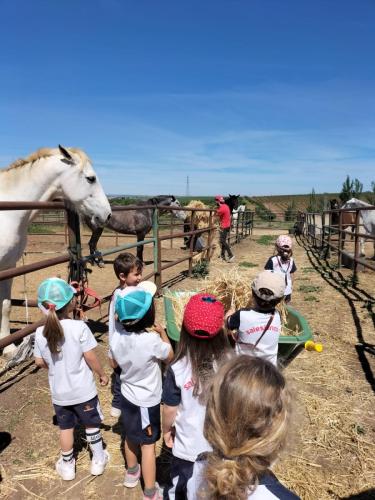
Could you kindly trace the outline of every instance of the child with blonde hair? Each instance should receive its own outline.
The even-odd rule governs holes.
[[[280,235],[277,239],[275,245],[276,251],[276,255],[270,257],[266,263],[265,268],[267,270],[271,270],[282,275],[285,281],[285,287],[284,298],[286,303],[291,302],[292,287],[293,289],[294,274],[297,270],[295,262],[292,256],[293,255],[292,248],[292,239],[287,235]]]
[[[163,432],[166,445],[172,448],[173,457],[171,467],[170,482],[164,489],[164,498],[186,498],[186,485],[192,474],[195,460],[200,453],[211,448],[203,436],[203,427],[207,390],[213,375],[219,364],[230,356],[231,351],[227,336],[224,331],[224,305],[212,295],[202,293],[192,296],[185,308],[177,353],[175,359],[168,369],[165,380],[162,399],[163,403]]]
[[[249,362],[248,356],[239,356],[226,363],[215,376],[208,399],[204,428],[204,434],[213,451],[200,455],[194,466],[193,476],[188,483],[188,499],[233,500],[286,500],[299,499],[296,495],[285,488],[277,479],[270,469],[285,445],[290,424],[290,395],[284,377],[271,363],[256,357]]]
[[[73,434],[75,425],[79,422],[86,427],[86,438],[90,446],[93,456],[91,464],[91,475],[102,475],[110,455],[103,448],[103,443],[99,427],[103,418],[99,404],[93,371],[99,376],[100,384],[104,386],[108,384],[108,379],[95,353],[96,341],[91,331],[83,321],[71,319],[75,289],[62,279],[56,278],[50,278],[42,282],[38,289],[38,305],[46,317],[46,324],[36,330],[34,352],[35,362],[37,366],[48,369],[49,383],[57,421],[60,431],[61,456],[56,464],[56,470],[63,480],[73,480],[75,476],[75,460],[73,454]]]

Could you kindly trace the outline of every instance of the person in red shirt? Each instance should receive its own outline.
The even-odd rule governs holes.
[[[219,195],[215,196],[215,201],[218,206],[216,213],[220,220],[220,235],[221,257],[222,259],[228,262],[234,262],[234,256],[227,240],[230,231],[231,221],[231,214],[229,206],[225,204],[224,196]],[[225,251],[228,255],[228,258],[225,257]]]

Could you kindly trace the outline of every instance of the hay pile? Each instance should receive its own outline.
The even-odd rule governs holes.
[[[200,287],[196,291],[196,293],[207,293],[215,295],[224,305],[226,311],[233,309],[237,310],[251,307],[253,302],[252,297],[252,292],[248,276],[241,275],[238,267],[228,272],[223,272],[213,277],[209,277],[205,279]],[[176,294],[166,292],[166,296],[171,300],[176,325],[179,329],[182,325],[183,313],[186,305],[192,293],[180,294]],[[283,301],[276,307],[280,314],[282,325],[281,335],[299,335],[299,330],[291,330],[286,326],[287,322],[287,310]]]
[[[197,228],[200,229],[207,227],[209,224],[209,218],[210,212],[205,212],[195,211],[193,212],[189,212],[189,216],[190,218],[193,213],[194,215],[194,223]],[[187,206],[186,204],[186,208],[195,208],[208,209],[209,207],[199,200],[191,200]]]

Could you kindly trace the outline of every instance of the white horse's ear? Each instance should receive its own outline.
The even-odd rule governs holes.
[[[74,163],[74,159],[73,158],[66,148],[62,147],[60,144],[58,146],[61,153],[64,157],[69,163]]]

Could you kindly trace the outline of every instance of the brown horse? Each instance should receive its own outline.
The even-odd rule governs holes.
[[[128,205],[134,210],[114,211],[111,218],[107,223],[106,227],[122,234],[136,235],[137,242],[144,241],[146,234],[152,229],[152,224],[153,208],[142,208],[150,205],[157,206],[174,207],[178,208],[181,207],[180,202],[172,195],[160,195],[144,201],[141,201],[134,205]],[[98,241],[103,231],[103,228],[96,228],[91,225],[91,221],[84,217],[84,221],[91,230],[93,232],[89,241],[90,254],[95,254]],[[143,262],[143,244],[137,247],[137,257]],[[102,256],[95,255],[94,260],[100,267],[104,266]],[[173,211],[175,216],[182,219],[185,217],[185,213],[181,211]]]

